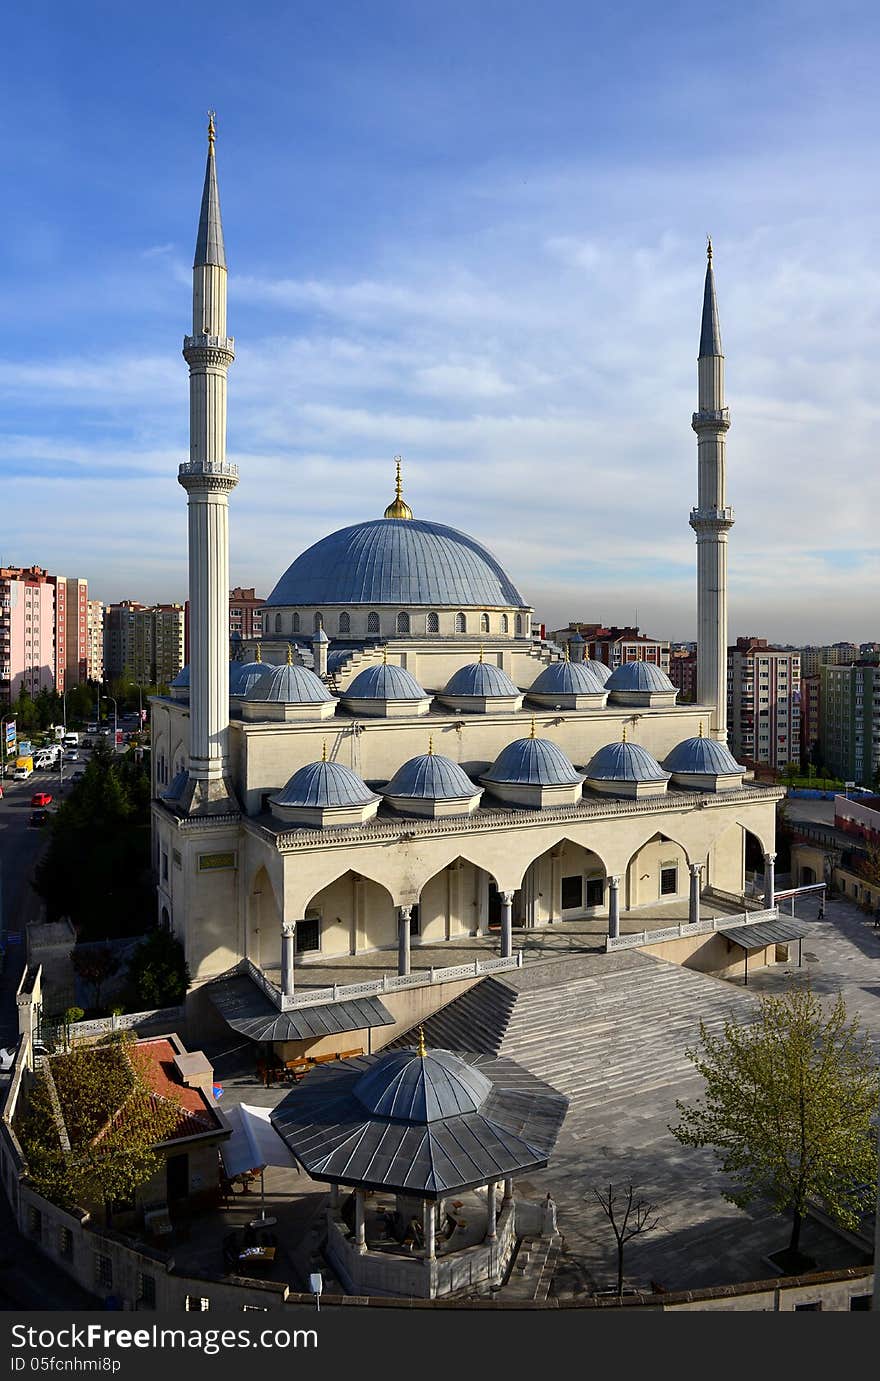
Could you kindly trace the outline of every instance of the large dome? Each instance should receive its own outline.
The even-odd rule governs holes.
[[[347,527],[323,538],[299,556],[280,579],[265,603],[274,606],[389,605],[440,607],[526,608],[523,598],[492,555],[474,539],[448,526],[415,519],[404,521],[392,518],[374,520]]]

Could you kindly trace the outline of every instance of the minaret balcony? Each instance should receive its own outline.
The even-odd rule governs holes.
[[[178,481],[186,489],[205,489],[230,491],[237,486],[239,479],[238,465],[217,461],[190,461],[179,464]]]
[[[201,335],[185,336],[182,353],[188,364],[219,367],[227,367],[234,361],[234,338],[202,334]]]
[[[697,508],[692,509],[689,520],[692,527],[695,531],[700,532],[712,531],[716,532],[725,531],[732,527],[735,520],[733,507],[726,506],[701,509]]]
[[[692,416],[692,427],[697,432],[704,430],[721,430],[726,431],[730,426],[729,408],[724,407],[719,409],[710,409],[697,411]]]

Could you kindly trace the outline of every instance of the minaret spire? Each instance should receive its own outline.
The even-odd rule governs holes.
[[[724,362],[715,287],[712,244],[708,238],[698,366],[698,411],[693,414],[692,425],[698,440],[698,501],[689,518],[697,539],[697,701],[712,708],[710,725],[715,738],[724,741],[727,737],[727,646],[728,630],[727,559],[728,533],[734,522],[733,509],[726,504],[726,434],[731,422],[724,398]]]
[[[208,152],[194,262],[194,267],[211,264],[227,268],[216,171],[215,150],[215,113],[210,110],[208,129]]]

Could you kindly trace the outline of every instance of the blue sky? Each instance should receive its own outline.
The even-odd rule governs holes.
[[[204,111],[214,105],[236,362],[230,374],[229,453],[243,476],[231,505],[231,579],[267,593],[292,558],[330,529],[381,513],[393,493],[393,454],[405,455],[405,492],[416,513],[465,529],[488,544],[551,627],[572,618],[639,621],[658,636],[694,636],[694,545],[687,519],[696,492],[695,369],[706,231],[713,235],[732,427],[729,436],[731,631],[796,641],[878,637],[877,434],[880,315],[877,68],[880,13],[874,5],[663,3],[321,2],[172,6],[163,0],[142,11],[116,4],[28,4],[7,14],[0,100],[0,465],[13,493],[0,534],[0,560],[86,576],[98,598],[174,599],[186,595],[185,497],[174,476],[188,449],[187,373],[179,348],[188,325],[190,272],[205,154]]]

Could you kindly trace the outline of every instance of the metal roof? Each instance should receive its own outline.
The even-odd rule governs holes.
[[[244,698],[273,665],[262,661],[255,661],[244,663],[232,661],[229,665],[229,694],[237,698]]]
[[[550,694],[596,694],[604,692],[605,687],[593,671],[589,662],[580,662],[562,661],[549,664],[540,674],[530,688],[529,693]]]
[[[711,256],[708,261],[705,280],[699,353],[700,357],[723,355],[720,332],[720,327],[715,289],[714,275]]]
[[[226,267],[226,263],[213,142],[209,146],[194,261],[194,267],[209,264]]]
[[[474,539],[450,527],[422,520],[378,519],[344,528],[322,539],[295,559],[269,596],[266,605],[388,605],[443,607],[524,607],[524,600],[493,556]]]
[[[272,805],[310,807],[315,808],[363,806],[379,799],[355,772],[338,762],[320,761],[304,766],[296,771],[279,794],[272,798]]]
[[[235,974],[209,982],[204,989],[215,1008],[229,1026],[254,1041],[278,1041],[308,1039],[393,1024],[395,1020],[377,997],[366,997],[311,1006],[279,1012],[265,993],[246,974]]]
[[[641,660],[624,663],[614,669],[604,685],[608,691],[621,690],[650,691],[675,691],[675,687],[663,671],[657,665]]]
[[[324,703],[336,699],[313,671],[300,665],[290,665],[274,666],[263,664],[264,673],[250,688],[245,697],[250,702],[267,702],[291,704],[315,704]]]
[[[425,698],[426,693],[409,671],[402,667],[391,663],[381,663],[375,666],[368,667],[356,675],[343,693],[345,698],[388,700],[420,700]]]
[[[635,743],[619,741],[603,746],[591,759],[585,770],[588,779],[643,782],[668,780],[669,775],[646,749]]]
[[[190,667],[187,663],[181,669],[177,675],[171,683],[171,688],[188,688],[190,685]]]
[[[466,664],[455,671],[445,688],[444,694],[465,697],[493,698],[518,696],[520,692],[509,676],[494,663],[478,662]]]
[[[384,796],[437,800],[454,800],[470,798],[480,793],[480,788],[469,778],[458,764],[443,755],[428,753],[409,760],[402,765],[383,789]]]
[[[318,1180],[375,1189],[391,1189],[435,1200],[452,1192],[546,1165],[568,1108],[568,1099],[512,1061],[477,1054],[430,1051],[428,1058],[446,1057],[472,1067],[491,1088],[476,1110],[452,1112],[427,1121],[411,1121],[385,1111],[368,1112],[355,1090],[369,1071],[404,1054],[417,1059],[413,1052],[393,1052],[330,1063],[317,1069],[273,1110],[270,1119],[306,1171]]]
[[[603,662],[595,659],[586,659],[583,664],[595,674],[598,678],[604,687],[612,673],[611,668]]]
[[[443,1050],[428,1052],[423,1056],[410,1048],[390,1052],[362,1076],[353,1087],[353,1093],[368,1113],[411,1123],[430,1123],[439,1119],[479,1110],[492,1090],[492,1084],[482,1073],[451,1052]]]
[[[780,917],[779,919],[718,931],[726,938],[747,951],[752,951],[764,948],[772,943],[781,943],[793,939],[802,939],[808,932],[809,927],[805,923]]]
[[[573,784],[583,780],[583,774],[577,772],[566,754],[552,741],[540,738],[523,738],[508,744],[483,776],[483,780],[501,783],[515,783],[535,785],[554,785]]]
[[[745,768],[738,763],[726,745],[714,739],[702,736],[689,738],[675,746],[664,761],[664,767],[671,772],[694,774],[715,775],[743,774]]]

